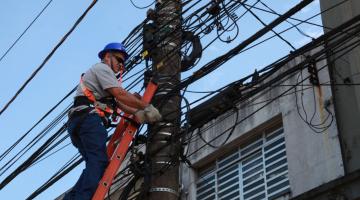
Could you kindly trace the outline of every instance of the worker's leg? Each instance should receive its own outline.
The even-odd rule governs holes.
[[[83,156],[86,160],[86,167],[83,171],[78,183],[76,185],[77,187],[75,188],[76,192],[74,198],[75,199],[84,200],[91,199],[106,168],[108,163],[108,158],[106,152],[106,148],[107,132],[105,128],[102,123],[101,119],[98,115],[94,113],[89,115],[82,123],[78,134],[80,139],[81,146],[78,147]]]
[[[67,129],[71,139],[72,143],[79,151],[79,152],[86,163],[87,158],[83,150],[84,148],[82,144],[79,136],[78,133],[81,124],[87,115],[86,113],[85,115],[83,115],[70,118],[67,124],[68,125]],[[82,180],[84,176],[82,175],[84,174],[83,172],[74,186],[73,186],[69,192],[67,192],[67,193],[63,199],[64,200],[73,200],[75,197],[76,192],[77,194],[78,188],[82,188],[81,187]]]

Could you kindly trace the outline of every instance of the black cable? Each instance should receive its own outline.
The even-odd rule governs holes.
[[[174,53],[175,51],[177,49],[174,49]],[[232,4],[235,5],[236,5],[236,3]],[[202,16],[204,15],[203,13]],[[166,56],[169,57],[171,56]],[[240,5],[239,3],[238,5]],[[234,7],[233,5],[232,7]],[[184,21],[186,21],[185,19]],[[169,53],[168,55],[170,55]],[[230,3],[230,2],[229,1],[229,3]],[[208,5],[208,4],[207,3],[207,5]],[[204,8],[204,7],[203,6],[203,8]],[[205,14],[206,14],[206,13],[205,12]]]
[[[264,35],[273,28],[295,13],[300,10],[304,7],[312,2],[314,0],[303,0],[298,4],[280,17],[276,19],[267,26],[257,32],[246,40],[241,43],[231,50],[221,56],[206,64],[198,70],[191,76],[187,78],[183,81],[175,88],[169,94],[170,95],[174,92],[179,90],[188,85],[198,80],[213,71],[236,55],[242,50],[250,44],[256,40]],[[164,100],[166,99],[165,97]]]
[[[264,105],[257,109],[253,112],[251,113],[234,125],[235,126],[236,126],[255,114],[259,111],[267,106],[275,100],[281,97],[286,94],[294,88],[292,87],[283,92],[275,98],[274,98],[268,102]],[[210,141],[208,142],[211,142],[215,140],[221,136],[233,127],[230,127],[215,137]],[[199,151],[207,145],[208,144],[204,144],[193,152],[187,157],[189,157]],[[358,41],[356,46],[351,48],[351,49],[347,51],[340,56],[338,57],[340,57],[347,54],[349,52],[354,49],[360,45],[359,41]],[[323,69],[329,65],[327,64],[326,64],[320,68],[319,71]],[[309,78],[311,76],[308,76],[308,77],[299,82],[298,83],[298,84],[303,82]]]
[[[20,35],[5,52],[0,58],[0,62],[2,61],[4,57],[8,54],[17,43],[28,30],[42,14],[52,2],[54,0],[49,0],[48,2],[37,15],[32,21]]]
[[[271,8],[266,4],[262,1],[260,0],[260,3],[268,9],[270,11],[267,11],[269,13],[275,14],[279,16],[280,14],[276,12],[276,11]],[[314,39],[315,39],[315,38],[307,34],[303,31],[297,26],[295,26],[295,29],[302,35],[309,38]],[[294,26],[294,24],[288,20],[285,21],[287,22],[291,25]],[[321,28],[325,28],[324,27],[320,25]],[[292,19],[291,17],[288,19]],[[265,11],[266,13],[266,9]]]
[[[169,60],[167,59],[171,58],[172,53],[176,53],[176,50],[180,49],[181,47],[177,48],[175,48],[172,52],[166,55],[164,59],[163,57],[163,60]],[[239,7],[240,6],[236,6],[236,5],[240,5],[241,4],[237,4],[236,2],[232,4],[233,5],[230,7],[235,9]],[[205,16],[203,15],[208,13],[206,13],[205,13],[200,16]],[[204,24],[207,22],[205,21],[202,23]],[[242,17],[237,18],[239,19]],[[200,26],[199,24],[198,29]],[[230,3],[231,2],[227,3],[230,4]],[[209,17],[208,19],[210,19]],[[185,19],[184,21],[186,21]],[[214,21],[213,23],[215,23]]]
[[[247,108],[259,105],[273,100],[276,100],[276,98],[272,98],[268,99],[258,102],[254,102],[256,99],[256,97],[252,97],[254,98],[250,101],[252,102],[246,102],[247,100],[242,101],[241,105],[242,104],[246,104],[246,106]],[[188,137],[190,138],[185,142],[188,144],[198,141],[199,138],[192,137]],[[284,84],[278,84],[280,85],[270,86],[271,89],[265,91],[265,93],[271,90],[272,88],[281,86]],[[284,97],[290,95],[292,95],[296,92],[290,92],[285,95],[281,96]],[[312,84],[311,86],[306,88],[302,90],[296,91],[299,92],[305,90],[311,89],[312,88]],[[229,115],[223,117],[224,121],[227,117],[232,115],[230,112]],[[288,86],[297,86],[293,84],[291,85],[285,85]],[[221,119],[219,123],[223,121]],[[218,123],[218,121],[215,122]]]
[[[224,1],[222,1],[220,2],[223,7],[223,9],[225,13],[228,17],[228,22],[224,25],[223,26],[221,22],[217,22],[220,24],[218,25],[223,27],[222,28],[218,27],[217,28],[217,35],[219,40],[226,43],[229,43],[235,40],[237,37],[239,33],[239,27],[236,22],[238,20],[233,18],[235,18],[226,7]],[[220,36],[226,32],[230,32],[235,28],[236,29],[235,34],[236,35],[232,38],[229,37],[225,40],[220,37]],[[225,29],[225,28],[230,20],[233,22],[233,23],[228,26],[229,27]],[[223,30],[222,34],[220,35],[219,31],[222,30]],[[233,29],[230,28],[233,24],[234,28]],[[240,3],[241,5],[241,1],[237,1]],[[257,2],[253,3],[256,4],[257,4]]]
[[[33,147],[44,137],[58,124],[63,120],[67,113],[67,110],[65,110],[58,116],[47,126],[33,139],[23,148],[13,157],[4,165],[0,168],[0,176],[1,176],[22,157]]]
[[[127,200],[129,195],[131,191],[131,189],[133,189],[134,188],[136,183],[140,177],[138,176],[136,176],[132,178],[131,181],[129,181],[125,188],[124,188],[122,193],[121,194],[119,198],[119,200]]]
[[[195,14],[201,11],[201,9],[203,9],[208,5],[212,2],[210,2],[208,3],[200,9],[196,10],[195,13],[192,14]],[[171,31],[170,33],[165,35],[162,37],[163,39],[167,37],[169,35],[173,33]],[[203,16],[208,13],[206,12],[201,15],[202,16]],[[187,20],[185,18],[184,22],[185,24]],[[175,52],[177,48],[176,48],[172,51]],[[159,27],[158,30],[161,30],[161,27]],[[159,42],[163,40],[161,39],[160,39]],[[164,27],[167,25],[165,24],[163,27]],[[195,5],[197,3],[196,1]],[[141,47],[139,46],[138,46],[139,48]],[[165,44],[160,44],[163,45]],[[236,4],[235,2],[234,4]],[[140,37],[139,35],[138,37]],[[167,57],[169,57],[168,55]]]
[[[203,51],[206,49],[216,41],[216,39],[223,35],[228,29],[230,27],[226,27],[228,28],[225,28],[223,32],[219,34],[218,33],[218,37],[213,39],[213,40],[208,43],[203,49]],[[247,10],[237,18],[236,21],[240,20],[244,15],[248,13],[248,10]],[[256,1],[256,2],[251,5],[250,4],[250,9],[254,7],[259,1],[259,0]],[[236,9],[239,7],[235,8]],[[241,5],[240,3],[239,5]]]
[[[51,156],[52,156],[65,148],[71,145],[71,143],[68,143],[64,145],[53,152],[45,157],[35,162],[31,165],[30,164],[29,168],[41,162],[42,161],[43,161]]]
[[[295,18],[290,18],[297,21],[299,21],[300,22],[296,24],[291,26],[292,27],[287,28],[282,31],[279,32],[279,34],[281,34],[290,30],[298,26],[303,23],[309,23],[307,24],[317,25],[308,21],[324,13],[328,12],[333,9],[339,6],[348,1],[349,0],[345,0],[343,1],[338,3],[324,10],[319,13],[312,16],[304,20],[300,20]],[[257,43],[246,48],[239,53],[242,53],[251,49],[273,38],[277,36],[275,35],[273,35]],[[334,28],[327,28],[328,30],[332,30]],[[342,32],[342,31],[340,32],[345,33],[347,32]],[[282,15],[277,15],[280,16]]]
[[[329,27],[319,24],[311,22],[310,22],[307,20],[302,20],[297,18],[291,17],[289,17],[289,19],[299,22],[303,22],[302,23],[311,25],[323,28],[324,29],[331,30],[334,28]],[[274,14],[278,16],[282,15],[278,13],[271,8],[267,5],[264,2],[260,1],[262,5],[268,9],[268,10],[254,6],[253,8],[257,10],[258,10],[269,13]],[[347,2],[350,0],[344,0],[324,10],[318,14],[316,16],[341,5],[342,4]],[[307,37],[314,39],[316,39],[308,35],[301,30],[299,29],[297,29],[299,33]],[[286,21],[293,26],[295,25],[288,20]],[[249,4],[244,3],[245,5],[250,6]]]
[[[212,143],[208,141],[206,141],[206,140],[201,133],[201,129],[198,133],[199,136],[202,141],[207,145],[213,148],[219,148],[227,143],[230,138],[232,135],[236,127],[235,125],[231,127],[233,128],[229,131],[229,132],[227,136],[223,142],[219,145],[210,144]],[[235,116],[234,125],[235,123],[236,124],[239,118],[239,112],[235,105],[233,108],[233,109],[235,113],[236,118]]]
[[[15,94],[5,105],[1,110],[0,113],[1,116],[3,112],[4,112],[17,97],[23,90],[27,85],[36,75],[44,66],[47,62],[53,55],[56,51],[64,42],[68,37],[75,29],[78,25],[83,19],[86,15],[97,2],[99,0],[93,0],[92,2],[82,15],[79,17],[75,23],[70,29],[62,38],[49,54],[47,56],[40,65],[31,75],[22,85]]]
[[[360,39],[350,44],[337,51],[342,53],[340,54],[342,55],[337,56],[337,58],[330,62],[333,62],[338,59],[345,55],[360,45]],[[298,83],[290,86],[293,86],[290,89],[290,90],[297,86],[301,83],[308,79],[309,79],[310,76],[309,76]],[[319,71],[323,69],[329,65],[331,63],[327,63],[319,69]],[[205,129],[207,130],[217,124],[218,123],[215,123],[211,125],[213,126],[209,126]],[[232,115],[230,113],[229,115],[224,117],[222,120],[223,120],[228,117]],[[274,98],[270,100],[271,102],[278,98]],[[318,60],[322,60],[326,58],[318,58]],[[345,49],[349,48],[350,46],[351,48],[345,51]],[[224,133],[226,133],[227,130],[230,130],[228,129],[223,132]],[[341,44],[345,43],[346,42],[342,42]],[[218,138],[217,136],[214,140]],[[320,54],[323,55],[324,53]],[[251,115],[254,114],[253,112]],[[328,110],[327,112],[329,112]],[[247,117],[249,117],[248,115]],[[203,129],[202,131],[204,131]],[[212,139],[211,141],[213,141]],[[332,121],[331,122],[332,124]]]
[[[9,175],[0,183],[0,189],[1,189],[9,183],[18,175],[29,167],[32,163],[38,159],[38,155],[43,151],[53,142],[63,133],[64,133],[66,128],[67,127],[63,126],[52,136],[36,151],[23,163],[18,167]]]
[[[263,21],[261,20],[259,16],[258,16],[250,9],[244,4],[240,2],[246,10],[248,10],[262,25],[266,27],[268,25]],[[296,49],[293,45],[278,33],[273,29],[270,30],[274,33],[274,34],[288,45],[294,50]]]
[[[59,180],[68,173],[80,164],[83,160],[84,159],[79,158],[79,159],[74,162],[74,163],[70,165],[65,169],[58,173],[57,173],[53,176],[45,183],[39,188],[35,191],[28,197],[27,196],[26,200],[31,200],[33,199],[44,191],[50,186],[52,185]]]
[[[336,28],[336,30],[334,30],[328,33],[324,36],[319,37],[318,39],[307,45],[305,46],[308,47],[312,45],[313,47],[315,43],[316,44],[319,41],[321,41],[327,38],[328,37],[324,37],[326,36],[333,35],[335,31],[336,32],[340,32],[342,31],[338,31],[343,29],[343,27],[348,27],[349,25],[350,24],[358,21],[359,20],[358,18],[360,17],[355,18],[357,19],[350,20],[342,25]],[[299,51],[298,49],[300,55],[302,54],[300,50],[302,50],[301,48]],[[323,50],[323,52],[325,51],[327,50]],[[160,149],[161,150],[163,147],[160,148]],[[165,144],[164,148],[166,146]],[[339,42],[338,44],[340,44]],[[353,47],[352,49],[354,49]],[[349,52],[348,50],[347,52]],[[323,57],[322,59],[324,59]],[[280,64],[282,64],[281,62]],[[289,72],[291,72],[290,70]],[[284,75],[286,75],[285,73]],[[214,139],[216,139],[215,137]]]
[[[145,6],[138,6],[132,1],[134,0],[130,0],[131,4],[136,8],[140,9],[144,9],[148,8],[153,5],[154,5],[156,1],[154,1],[150,4]]]
[[[76,87],[73,89],[67,94],[56,104],[50,110],[44,114],[44,116],[39,119],[28,131],[24,134],[13,144],[6,150],[2,153],[0,157],[0,161],[2,161],[15,147],[17,145],[35,128],[38,125],[52,112],[66,99],[76,90]]]

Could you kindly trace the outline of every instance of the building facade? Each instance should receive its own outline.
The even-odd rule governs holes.
[[[292,199],[296,200],[319,199],[360,199],[360,122],[360,90],[358,84],[360,80],[360,46],[355,46],[350,52],[330,50],[331,54],[326,59],[316,63],[319,74],[320,83],[329,83],[314,87],[299,86],[279,98],[277,94],[282,94],[290,86],[298,83],[299,78],[306,76],[308,72],[304,70],[300,73],[295,74],[280,86],[263,92],[244,102],[237,104],[238,112],[229,111],[212,120],[192,133],[194,138],[186,150],[193,167],[183,165],[181,169],[182,191],[181,199],[196,199],[200,200],[211,199]],[[360,14],[360,2],[356,0],[336,1],[320,0],[321,10],[326,11],[322,16],[325,33]],[[300,57],[287,64],[284,68],[288,68],[300,62],[304,57]],[[341,44],[345,46],[357,43],[357,37]],[[324,49],[338,41],[333,39],[327,43]],[[236,120],[241,122],[233,129]],[[260,109],[268,101],[275,100]],[[328,67],[321,69],[328,62]],[[315,54],[318,49],[309,54]],[[336,59],[340,54],[342,59]],[[309,80],[306,84],[310,85]]]
[[[344,169],[338,133],[332,100],[332,93],[329,85],[313,86],[308,79],[289,91],[289,88],[298,83],[300,78],[309,76],[308,69],[303,69],[277,86],[272,87],[237,105],[237,111],[230,110],[197,129],[188,136],[192,138],[186,151],[192,167],[183,165],[181,169],[182,194],[181,199],[197,200],[218,199],[239,199],[243,200],[266,199],[288,199],[294,197],[335,179],[344,176]],[[327,69],[321,67],[327,65],[325,59],[315,64],[317,69],[323,68],[318,73],[320,83],[329,83],[330,79]],[[304,55],[295,59],[283,67],[284,70],[304,60]],[[279,75],[275,73],[269,79]],[[234,126],[236,120],[238,124]]]

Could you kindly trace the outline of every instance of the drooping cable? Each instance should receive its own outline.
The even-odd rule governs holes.
[[[140,9],[144,9],[148,8],[153,5],[154,5],[156,1],[152,1],[149,5],[143,6],[139,6],[135,4],[133,0],[130,0],[131,3],[135,8]]]
[[[309,76],[298,82],[288,89],[287,89],[279,95],[273,98],[268,101],[263,105],[242,119],[237,123],[233,126],[236,126],[243,122],[247,119],[252,116],[258,112],[262,109],[269,105],[274,101],[279,98],[288,93],[301,83],[310,78],[310,76]],[[352,46],[351,48],[344,52],[339,56],[338,57],[341,57],[345,55],[349,52],[353,50],[357,47],[360,46],[360,40],[357,41],[350,46]],[[212,142],[219,138],[220,137],[225,133],[234,127],[229,127],[229,128],[225,130],[221,133],[216,136],[209,141],[207,142]],[[199,151],[207,145],[208,144],[204,144],[187,156],[190,156],[195,154],[195,153]],[[319,71],[323,69],[329,65],[327,64],[325,64],[325,65],[319,68]],[[323,58],[322,58],[320,59],[325,59]],[[336,59],[334,60],[338,59],[337,57]]]

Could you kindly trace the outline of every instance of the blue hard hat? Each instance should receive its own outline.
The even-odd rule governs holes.
[[[106,52],[113,51],[120,52],[124,54],[125,55],[125,59],[129,58],[128,57],[128,54],[127,54],[125,46],[121,43],[117,43],[113,42],[115,43],[110,43],[105,46],[103,50],[98,53],[99,58],[102,59],[103,59],[104,56]]]

